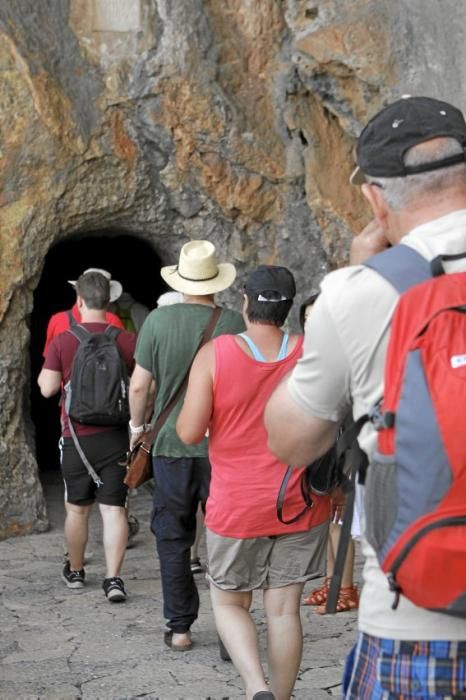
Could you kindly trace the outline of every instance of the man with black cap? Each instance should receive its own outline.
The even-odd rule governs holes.
[[[353,241],[350,266],[327,275],[321,286],[321,293],[307,323],[303,356],[287,381],[278,388],[267,406],[265,418],[271,450],[281,458],[295,464],[311,461],[324,452],[334,441],[338,425],[350,406],[357,421],[383,396],[383,374],[390,324],[399,296],[394,286],[372,269],[358,263],[390,246],[408,246],[428,262],[440,255],[457,255],[466,253],[466,124],[462,113],[450,104],[432,98],[407,96],[387,106],[374,116],[361,133],[356,150],[358,167],[352,176],[352,182],[359,185],[374,214],[374,221]],[[373,550],[363,536],[362,545],[366,559],[359,613],[359,638],[348,660],[344,680],[344,698],[417,697],[421,698],[462,697],[466,686],[466,620],[434,612],[417,606],[401,594],[398,607],[392,610],[393,596]],[[376,446],[376,430],[369,422],[360,434],[359,443],[372,460]],[[446,264],[447,272],[465,270],[465,260],[456,259]]]
[[[211,596],[218,632],[243,680],[248,698],[264,700],[291,698],[302,654],[302,631],[300,619],[300,599],[305,581],[322,575],[324,571],[329,512],[328,498],[313,496],[313,506],[307,509],[301,490],[301,470],[294,470],[286,492],[283,509],[283,522],[277,516],[277,497],[287,470],[287,464],[277,460],[267,447],[263,419],[264,406],[275,387],[297,362],[302,350],[302,336],[289,335],[281,330],[292,305],[296,292],[293,274],[285,267],[264,265],[251,272],[246,281],[243,310],[247,331],[238,335],[224,335],[207,344],[199,353],[193,365],[183,408],[177,422],[177,432],[183,441],[191,445],[201,441],[208,428],[209,432],[209,457],[212,467],[212,481],[206,508],[206,535]],[[249,612],[254,590],[262,590],[268,631],[268,685],[265,679],[259,653],[255,623]]]

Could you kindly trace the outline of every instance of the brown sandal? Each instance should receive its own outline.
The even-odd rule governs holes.
[[[358,609],[359,605],[359,598],[358,591],[356,586],[348,586],[340,589],[335,612],[345,612]],[[316,613],[322,615],[326,614],[326,601],[325,603],[316,607],[314,611]]]
[[[331,577],[326,577],[322,586],[311,591],[309,595],[304,599],[302,604],[305,605],[319,606],[325,604],[327,600]]]

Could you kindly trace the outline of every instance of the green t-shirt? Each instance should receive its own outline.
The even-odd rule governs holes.
[[[153,310],[146,319],[138,337],[135,354],[136,363],[152,374],[156,383],[156,396],[153,415],[158,416],[177,391],[192,361],[201,341],[203,333],[210,319],[212,308],[205,305],[179,303]],[[207,439],[196,445],[188,446],[181,442],[176,433],[175,426],[184,398],[183,394],[163,425],[154,443],[152,453],[157,456],[176,457],[207,457]],[[238,312],[223,309],[213,333],[212,337],[224,334],[236,334],[245,330],[243,318]]]

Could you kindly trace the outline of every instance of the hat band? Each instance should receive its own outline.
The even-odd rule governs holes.
[[[373,172],[364,171],[358,165],[350,177],[351,184],[362,184],[367,181],[365,172],[369,178],[377,179],[379,177],[384,178],[403,177],[411,175],[434,171],[440,169],[461,163],[466,161],[466,154],[463,150],[463,152],[437,161],[429,162],[413,166],[404,166],[403,171],[396,174],[389,175],[380,173],[376,174]]]
[[[433,162],[420,164],[415,166],[405,166],[404,170],[406,175],[414,174],[432,171],[453,165],[458,164],[465,161],[465,152],[464,152]]]
[[[177,273],[179,277],[187,281],[197,282],[201,282],[208,281],[215,279],[219,274],[219,270],[213,275],[209,277],[201,278],[193,278],[187,277],[181,274],[178,269],[178,266],[176,266],[172,273]]]

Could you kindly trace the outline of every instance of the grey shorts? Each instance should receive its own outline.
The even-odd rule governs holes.
[[[220,536],[206,529],[206,537],[208,560],[208,568],[207,579],[224,591],[249,591],[257,589],[277,588],[297,583],[303,583],[311,579],[323,576],[325,572],[328,528],[328,521],[305,532],[267,537],[240,539]]]

